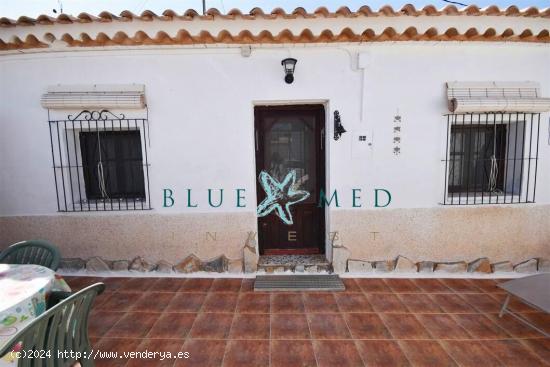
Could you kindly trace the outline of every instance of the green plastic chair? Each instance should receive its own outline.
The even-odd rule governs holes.
[[[23,241],[12,245],[0,253],[0,263],[17,264],[32,264],[44,266],[56,271],[58,270],[60,259],[60,251],[56,246],[47,241],[46,240],[33,240]]]
[[[21,343],[20,351],[35,351],[37,356],[41,355],[46,358],[23,358],[23,352],[17,360],[17,367],[52,367],[71,366],[77,361],[84,367],[93,367],[94,365],[88,334],[88,318],[95,297],[105,289],[105,285],[101,283],[96,283],[76,293],[40,315],[11,338],[9,342],[0,350],[0,357],[4,356],[12,351],[15,345]],[[65,352],[58,355],[58,351]]]

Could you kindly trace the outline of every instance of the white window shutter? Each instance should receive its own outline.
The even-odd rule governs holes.
[[[145,94],[145,85],[59,85],[49,87],[46,93],[41,97],[41,104],[44,108],[53,109],[99,109],[103,108],[107,109],[111,108],[128,109],[142,109],[146,107]]]
[[[490,112],[529,112],[536,113],[550,111],[550,98],[544,98],[540,97],[539,87],[538,83],[532,82],[447,82],[447,93],[449,110],[454,113],[466,113],[473,112],[477,113]]]

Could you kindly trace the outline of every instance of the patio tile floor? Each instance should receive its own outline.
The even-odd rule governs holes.
[[[258,366],[263,367],[326,366],[550,366],[550,339],[520,323],[510,316],[499,318],[498,313],[504,295],[494,280],[448,279],[344,279],[346,292],[319,292],[267,293],[253,292],[253,279],[120,278],[64,277],[67,281],[75,291],[100,280],[106,284],[108,290],[97,298],[90,317],[89,331],[93,347],[102,351],[131,352],[189,352],[189,359],[100,359],[95,361],[96,366],[209,366]],[[515,298],[509,305],[543,329],[550,330],[550,316],[536,311]]]

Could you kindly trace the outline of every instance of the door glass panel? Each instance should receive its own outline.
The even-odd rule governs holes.
[[[268,128],[267,128],[265,140],[266,146],[264,152],[264,166],[269,174],[279,182],[282,182],[289,173],[294,170],[296,174],[296,179],[293,190],[304,190],[310,193],[309,201],[315,197],[316,175],[314,156],[315,152],[315,144],[314,118],[310,116],[281,116],[266,119]]]

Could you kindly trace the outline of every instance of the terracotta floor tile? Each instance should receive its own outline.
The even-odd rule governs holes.
[[[491,340],[483,341],[484,344],[491,353],[505,366],[524,366],[528,367],[535,366],[543,366],[543,361],[536,356],[531,350],[516,340],[508,339],[510,340]]]
[[[138,312],[127,312],[105,335],[109,337],[143,338],[150,330],[161,314],[156,313]]]
[[[308,322],[305,314],[300,314],[297,313],[293,314],[271,314],[271,339],[307,339],[311,338]]]
[[[483,312],[490,313],[499,312],[501,308],[501,304],[491,296],[487,294],[475,294],[465,293],[459,295],[478,311]]]
[[[360,279],[356,279],[356,282],[363,291],[366,292],[370,293],[375,292],[391,292],[391,290],[383,280],[384,279],[362,278],[358,278]]]
[[[237,306],[237,312],[242,313],[270,313],[270,295],[265,293],[258,293],[260,294],[252,293],[241,293],[239,296]]]
[[[100,282],[105,283],[105,280],[110,278],[96,277],[78,276],[80,277],[62,277],[67,283],[73,292],[78,291],[90,285]],[[114,291],[115,290],[109,287],[106,287],[106,290]]]
[[[443,312],[442,308],[437,305],[427,294],[416,294],[412,293],[410,294],[398,294],[399,298],[409,311],[415,313],[432,313]]]
[[[349,332],[345,321],[341,314],[331,313],[329,314],[317,313],[307,315],[310,329],[313,339],[348,339],[352,337]]]
[[[472,279],[471,281],[473,282],[475,286],[481,289],[485,292],[490,293],[507,293],[502,289],[498,287],[497,286],[498,282],[492,279]]]
[[[533,313],[530,312],[526,313],[522,313],[521,316],[528,320],[528,321],[544,331],[548,333],[550,333],[550,314],[539,312],[537,312]]]
[[[380,315],[384,323],[389,330],[392,336],[397,339],[431,339],[431,336],[428,332],[416,318],[411,314],[386,313]]]
[[[314,352],[316,357],[318,367],[360,367],[364,366],[363,362],[354,342],[341,340],[336,341],[320,340],[313,341]]]
[[[63,278],[68,285],[72,288],[77,288],[79,284],[83,282],[83,278],[85,277],[78,276],[74,276],[67,275],[63,276]]]
[[[254,292],[254,287],[255,279],[242,279],[242,282],[240,292]]]
[[[541,337],[544,335],[533,328],[526,325],[515,318],[509,314],[505,314],[501,317],[496,313],[494,314],[486,314],[490,319],[509,334],[516,338],[532,338]]]
[[[121,293],[115,292],[110,298],[101,304],[94,308],[112,311],[128,311],[143,294],[138,292],[128,293]]]
[[[377,312],[406,312],[408,311],[404,304],[400,301],[396,294],[391,294],[381,293],[371,294],[370,293],[366,295],[369,302],[373,308]]]
[[[218,278],[214,280],[210,289],[210,292],[239,292],[241,288],[242,279],[238,278]]]
[[[452,290],[443,284],[440,280],[436,279],[413,279],[413,282],[426,293],[450,293],[453,291]]]
[[[227,313],[200,313],[194,321],[190,334],[190,338],[211,339],[224,339],[228,337],[233,319],[233,314]]]
[[[440,345],[436,341],[422,340],[400,340],[399,344],[407,358],[413,366],[424,366],[428,367],[435,366],[439,367],[456,366],[457,365]]]
[[[189,358],[177,360],[174,367],[215,367],[222,366],[223,359],[225,352],[226,344],[226,340],[212,340],[188,339],[183,346],[182,351],[189,353]]]
[[[95,337],[89,336],[90,344],[93,349],[97,349],[97,345],[99,345],[101,338],[97,337]]]
[[[124,312],[115,312],[104,310],[93,310],[90,314],[88,328],[90,336],[94,336],[101,337],[105,335],[112,327],[112,326],[124,316]]]
[[[168,305],[176,293],[162,292],[145,292],[142,297],[138,299],[130,309],[130,311],[151,312],[162,312]]]
[[[483,291],[474,284],[471,280],[467,279],[440,279],[446,286],[450,288],[454,291],[460,293],[482,293]]]
[[[132,360],[127,366],[230,366],[234,365],[285,366],[363,366],[442,366],[458,364],[465,366],[539,366],[550,359],[550,341],[509,315],[499,318],[497,314],[505,296],[495,285],[502,280],[434,279],[343,279],[347,288],[346,292],[286,293],[253,292],[254,279],[142,278],[100,278],[68,276],[66,280],[76,289],[103,280],[109,289],[96,299],[89,321],[90,337],[93,347],[103,351],[182,351],[191,352],[191,359],[163,361],[157,360]],[[513,298],[509,308],[550,330],[550,317]],[[96,360],[96,366],[122,366],[128,364],[126,359]]]
[[[343,292],[334,294],[339,308],[342,312],[372,312],[374,311],[372,307],[363,293],[348,293]]]
[[[511,299],[508,305],[508,308],[512,310],[512,311],[525,313],[534,312],[538,312],[540,311],[536,309],[527,304],[520,299],[516,297],[511,297]],[[497,297],[498,296],[505,296],[503,295],[498,295],[494,294],[493,296]]]
[[[137,349],[138,352],[150,352],[169,353],[174,356],[178,354],[181,350],[184,342],[183,340],[163,339],[145,339],[139,346]],[[175,359],[171,358],[160,359],[162,358],[159,354],[154,358],[138,358],[130,359],[126,366],[129,367],[170,367],[174,365]]]
[[[343,278],[341,279],[345,286],[345,292],[362,292],[362,290],[357,283],[355,279],[351,278]]]
[[[223,367],[240,367],[244,366],[251,367],[264,367],[269,366],[270,352],[269,354],[270,344],[269,340],[230,340],[228,343],[223,363]]]
[[[367,366],[380,367],[405,367],[410,365],[405,355],[396,341],[382,340],[361,340],[356,342],[358,350],[363,360]]]
[[[354,339],[392,339],[392,336],[377,313],[349,313],[345,315],[345,320]]]
[[[454,314],[453,317],[457,323],[461,326],[473,337],[477,339],[493,339],[510,337],[509,334],[499,327],[492,321],[484,315],[480,314]]]
[[[209,292],[203,304],[202,309],[203,312],[235,312],[237,302],[238,298],[238,293],[215,293]]]
[[[537,312],[537,310],[533,308],[516,297],[512,296],[507,307],[510,310],[517,312]],[[498,303],[498,304],[502,306],[506,298],[506,294],[499,294],[493,293],[489,295],[494,298]]]
[[[550,338],[539,338],[537,339],[526,339],[522,340],[523,344],[525,345],[541,359],[544,361],[550,361]]]
[[[305,293],[303,296],[305,308],[306,312],[338,312],[339,310],[334,295],[331,293]]]
[[[106,286],[106,290],[112,291],[116,291],[120,289],[125,287],[126,282],[133,278],[123,277],[106,277],[101,280],[105,285]]]
[[[437,303],[445,312],[452,313],[473,313],[477,311],[457,294],[430,294],[429,297]]]
[[[194,292],[184,293],[178,293],[172,298],[170,302],[165,309],[166,312],[197,312],[200,310],[203,303],[206,298],[207,293],[202,292],[200,293]]]
[[[186,279],[182,278],[158,278],[156,282],[151,286],[151,291],[164,292],[177,292],[184,283],[185,283]]]
[[[385,282],[393,292],[398,293],[406,293],[421,292],[422,290],[417,286],[416,286],[414,282],[408,279],[397,279],[393,278],[391,279],[384,279]]]
[[[417,314],[416,317],[434,338],[441,339],[469,339],[470,337],[468,333],[455,321],[451,315],[447,314]]]
[[[305,312],[305,309],[301,293],[273,293],[271,296],[271,313],[301,313]]]
[[[210,288],[213,282],[213,279],[199,278],[190,278],[185,281],[180,287],[179,292],[207,292]]]
[[[476,367],[483,366],[492,367],[501,366],[501,364],[483,345],[481,341],[453,340],[449,340],[445,341],[442,341],[442,345],[447,352],[460,366],[469,367]]]
[[[113,291],[105,291],[96,296],[92,305],[93,308],[98,308],[112,296],[116,293]]]
[[[271,340],[271,367],[316,367],[317,365],[312,344],[311,341],[299,340]]]
[[[122,286],[117,290],[120,292],[143,292],[149,290],[152,286],[157,280],[157,278],[145,278],[138,277],[134,278],[131,278],[124,282]]]
[[[231,328],[229,338],[232,339],[270,339],[270,318],[269,314],[235,314]]]
[[[182,339],[186,337],[191,329],[197,314],[191,313],[163,313],[155,323],[147,335],[148,338],[155,338],[174,339],[172,338]]]
[[[102,353],[116,352],[119,353],[129,352],[133,352],[137,351],[138,347],[144,339],[130,338],[102,338],[98,344],[96,348]],[[95,367],[114,367],[125,366],[129,359],[121,358],[109,358],[99,359],[99,358],[94,360]]]

